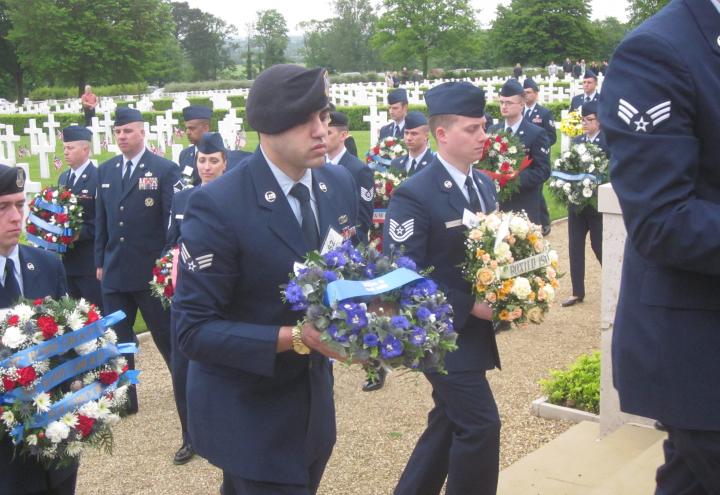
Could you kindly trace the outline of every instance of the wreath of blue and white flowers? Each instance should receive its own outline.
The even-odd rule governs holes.
[[[444,294],[431,279],[425,278],[426,272],[418,273],[415,263],[409,258],[383,255],[373,247],[360,246],[355,247],[347,240],[338,248],[321,255],[317,251],[309,253],[304,264],[298,264],[283,293],[285,301],[296,311],[305,311],[305,320],[311,323],[321,332],[323,341],[350,362],[374,359],[387,368],[406,367],[415,370],[431,370],[444,371],[445,354],[456,349],[456,334],[453,327],[453,311]],[[370,287],[373,294],[335,300],[327,295],[334,292],[327,289],[334,281],[360,281],[360,292]],[[408,282],[396,287],[390,280],[402,279]]]

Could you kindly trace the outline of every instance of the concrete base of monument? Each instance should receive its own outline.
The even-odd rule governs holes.
[[[532,402],[531,410],[533,414],[539,417],[547,419],[570,421],[570,422],[579,423],[583,421],[595,422],[599,422],[599,415],[577,409],[557,405],[549,403],[546,397],[541,397]]]

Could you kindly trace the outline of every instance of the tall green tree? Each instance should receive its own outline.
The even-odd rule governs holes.
[[[14,93],[14,98],[21,104],[24,96],[24,80],[25,72],[17,56],[15,43],[8,39],[8,34],[12,28],[12,24],[6,12],[6,7],[4,2],[0,1],[0,55],[0,84],[2,87],[0,94],[9,96]]]
[[[543,65],[550,60],[561,60],[568,56],[572,58],[587,58],[593,50],[594,34],[590,21],[590,0],[512,0],[508,6],[498,5],[497,14],[490,32],[490,41],[496,48],[500,63],[507,64],[517,63]]]
[[[285,53],[288,43],[288,30],[285,18],[280,12],[274,9],[257,11],[257,17],[253,42],[260,50],[261,68],[265,68],[285,61]]]
[[[196,8],[190,8],[187,2],[172,2],[172,13],[175,24],[175,36],[193,69],[193,73],[190,79],[201,80],[216,80],[219,72],[233,64],[229,52],[233,48],[232,37],[238,33],[235,27],[227,24],[222,19]]]
[[[636,27],[645,20],[656,13],[666,5],[669,3],[669,0],[629,0],[627,11],[629,19],[628,24],[632,27]]]
[[[595,40],[594,51],[590,58],[598,61],[609,60],[612,54],[629,30],[629,26],[621,22],[615,17],[609,17],[605,19],[593,21],[592,26],[595,33],[594,36]]]
[[[423,0],[383,0],[384,12],[377,23],[376,32],[372,37],[372,45],[379,51],[383,60],[396,66],[409,65],[414,61],[418,61],[422,67],[423,73],[427,77],[430,57],[456,46],[477,31],[478,27],[475,18],[475,13],[468,0],[437,0],[430,2]]]
[[[65,0],[61,2],[50,0],[6,0],[7,13],[13,25],[7,38],[16,44],[18,56],[23,67],[51,82],[74,84],[81,93],[86,83],[131,82],[154,78],[152,72],[167,53],[168,38],[172,36],[174,27],[169,5],[161,0],[135,0],[128,2],[121,0]]]

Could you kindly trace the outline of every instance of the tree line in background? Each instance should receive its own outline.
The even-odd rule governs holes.
[[[418,68],[426,76],[432,67],[481,69],[512,65],[544,66],[554,60],[559,66],[564,58],[605,61],[628,31],[665,5],[669,0],[629,0],[627,24],[613,18],[591,21],[590,0],[512,0],[508,6],[498,6],[497,15],[487,28],[480,21],[493,13],[474,11],[469,0],[384,0],[376,9],[369,0],[334,0],[328,18],[300,24],[303,34],[295,53],[288,53],[293,45],[284,16],[275,9],[262,10],[244,27],[245,38],[239,37],[238,29],[215,16],[181,2],[158,0],[0,0],[0,96],[19,101],[35,86],[72,86],[80,93],[85,84],[102,85],[144,81],[150,84],[235,78],[251,79],[267,66],[287,61],[327,67],[335,72],[363,72],[405,67]]]

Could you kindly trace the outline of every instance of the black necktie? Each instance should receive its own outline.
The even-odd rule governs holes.
[[[505,132],[512,135],[513,133],[513,131],[511,127],[507,127],[505,131],[507,131]]]
[[[296,183],[290,191],[290,195],[298,199],[300,203],[302,220],[301,225],[302,231],[306,241],[307,245],[310,250],[317,250],[320,246],[319,234],[315,218],[310,202],[310,193],[308,188],[302,183]]]
[[[525,118],[528,119],[530,118],[532,111],[531,109],[527,109],[525,114]]]
[[[589,96],[585,96],[585,100],[584,101],[585,103],[589,103],[591,99],[590,98]]]
[[[8,258],[7,257],[5,267],[5,280],[4,287],[6,294],[12,302],[13,304],[20,299],[21,295],[20,289],[14,270],[14,263],[12,259]]]
[[[466,177],[465,185],[468,191],[469,201],[470,206],[473,213],[482,212],[482,208],[479,199],[472,177],[470,175]]]
[[[76,178],[74,172],[72,172],[69,177],[69,179],[67,185],[68,188],[72,188],[74,185]]]
[[[400,129],[400,126],[397,124],[395,124],[395,128],[394,137],[399,138],[401,138],[402,137]]]
[[[122,178],[122,188],[123,192],[129,189],[130,185],[130,181],[132,165],[132,161],[128,160],[126,164],[125,165],[125,172]]]
[[[415,173],[416,169],[417,163],[416,159],[412,159],[408,175],[411,175]]]

